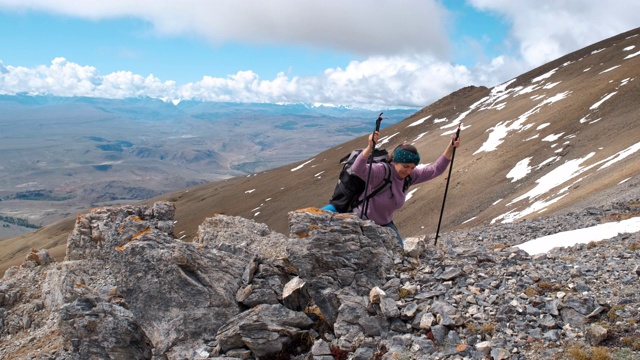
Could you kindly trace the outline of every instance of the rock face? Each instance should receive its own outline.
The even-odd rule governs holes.
[[[151,206],[128,206],[99,208],[78,217],[75,228],[69,237],[66,259],[56,264],[46,250],[32,250],[21,266],[9,269],[0,283],[0,359],[205,359],[209,358],[272,359],[543,359],[569,357],[568,348],[606,347],[614,357],[633,358],[640,354],[640,290],[636,268],[640,260],[639,234],[624,234],[602,243],[555,250],[533,257],[515,247],[517,239],[545,234],[556,224],[578,228],[607,217],[613,209],[591,209],[559,219],[545,219],[444,234],[438,248],[417,239],[407,239],[405,249],[398,248],[394,232],[351,215],[304,209],[289,213],[290,235],[286,237],[248,219],[218,215],[204,221],[194,242],[183,242],[173,237],[174,204],[162,201]],[[615,214],[640,214],[632,205],[619,205]]]
[[[333,325],[337,319],[341,296],[367,296],[371,289],[386,282],[386,276],[393,271],[393,249],[400,250],[393,240],[393,231],[368,222],[364,223],[358,218],[351,215],[337,214],[326,212],[315,212],[311,209],[290,213],[291,238],[298,241],[291,241],[288,249],[289,259],[298,271],[298,275],[306,282],[308,293],[322,312],[329,324]]]

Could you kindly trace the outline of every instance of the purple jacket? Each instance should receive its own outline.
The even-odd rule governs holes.
[[[393,213],[404,205],[406,195],[403,191],[404,181],[395,170],[392,162],[391,165],[391,185],[390,189],[383,192],[370,199],[369,201],[367,218],[379,225],[385,225],[393,221]],[[433,164],[419,168],[416,167],[411,174],[412,184],[421,183],[432,179],[443,173],[451,161],[442,155]],[[372,166],[371,175],[367,193],[371,193],[372,190],[384,180],[385,174],[384,164],[375,162]],[[367,159],[359,154],[352,167],[353,173],[366,181],[369,167],[367,163]],[[362,204],[357,210],[362,211]]]

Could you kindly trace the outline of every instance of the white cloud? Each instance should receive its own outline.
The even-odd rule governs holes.
[[[541,0],[537,1],[523,0],[470,0],[471,4],[481,10],[498,14],[506,19],[512,25],[511,32],[511,40],[518,48],[518,57],[522,58],[529,69],[543,64],[588,45],[629,30],[636,28],[640,22],[640,3],[636,0],[618,0],[611,2],[596,0]]]
[[[42,0],[0,0],[0,8],[19,10],[37,10],[90,19],[100,19],[122,17],[134,17],[143,19],[152,24],[155,31],[161,34],[176,35],[194,35],[204,38],[213,43],[236,42],[260,44],[290,44],[341,50],[368,56],[375,55],[426,53],[443,55],[449,51],[449,45],[445,32],[445,25],[451,15],[438,0],[376,0],[375,7],[366,2],[351,0],[302,1],[298,0],[269,0],[246,3],[235,0],[136,0],[109,0],[58,1]]]
[[[37,94],[49,94],[61,96],[87,96],[113,98],[144,96],[160,97],[176,85],[171,81],[163,82],[151,75],[146,78],[129,72],[121,71],[104,76],[100,75],[95,67],[89,66],[83,66],[70,62],[63,58],[55,58],[49,66],[38,66],[33,68],[6,66],[0,65],[3,69],[0,73],[0,94],[28,93]]]
[[[0,93],[30,92],[47,93],[63,96],[72,95],[101,96],[113,98],[144,95],[166,99],[197,99],[219,101],[294,102],[313,102],[377,107],[393,105],[422,107],[460,88],[471,85],[493,86],[516,74],[526,70],[509,58],[498,57],[473,69],[450,63],[450,41],[446,36],[454,18],[439,0],[379,0],[373,7],[360,1],[331,0],[319,2],[291,0],[261,1],[239,6],[237,1],[157,0],[124,1],[120,0],[107,1],[87,0],[80,2],[54,2],[46,0],[0,0],[0,8],[19,10],[35,10],[88,19],[131,17],[147,20],[159,35],[201,37],[215,44],[235,42],[254,44],[289,45],[343,51],[360,56],[344,68],[330,68],[315,77],[288,77],[282,72],[273,79],[264,79],[249,69],[221,78],[204,76],[201,80],[178,87],[173,82],[122,72],[100,76],[94,67],[89,69],[94,78],[87,80],[79,74],[71,74],[66,86],[41,83],[34,89],[27,86],[32,80],[57,71],[54,66],[23,70],[19,75],[14,68],[8,68],[10,73],[0,80]],[[23,86],[12,86],[18,78]],[[52,80],[61,82],[60,76],[53,76]],[[85,67],[66,62],[67,66]]]
[[[148,22],[158,35],[199,37],[215,44],[228,43],[290,45],[347,52],[357,58],[344,68],[329,68],[317,76],[293,77],[280,73],[272,79],[266,79],[251,70],[243,70],[223,78],[207,76],[196,82],[178,85],[174,81],[122,71],[101,75],[99,69],[57,58],[50,64],[29,68],[0,64],[0,93],[46,93],[61,96],[88,96],[114,98],[148,96],[171,100],[192,99],[219,101],[298,102],[377,107],[384,106],[424,106],[460,88],[471,85],[492,87],[533,68],[582,47],[637,26],[640,22],[640,2],[633,0],[618,0],[613,4],[597,0],[530,1],[526,0],[470,0],[471,6],[497,14],[512,26],[507,44],[517,51],[478,62],[470,67],[451,63],[451,47],[447,34],[455,19],[439,0],[378,0],[374,5],[354,0],[302,1],[298,0],[268,0],[239,5],[236,0],[176,0],[100,1],[0,0],[0,9],[20,11],[41,11],[92,20],[125,17],[139,18]]]
[[[474,81],[468,68],[433,61],[425,58],[415,57],[411,59],[402,57],[385,58],[375,57],[364,61],[353,61],[345,69],[339,68],[328,69],[318,77],[289,77],[281,72],[273,80],[263,79],[252,71],[241,71],[223,78],[205,76],[199,81],[179,86],[173,81],[163,81],[152,75],[145,77],[124,70],[102,76],[93,66],[84,66],[59,58],[54,59],[49,66],[38,66],[34,68],[4,66],[0,62],[0,94],[30,93],[47,94],[62,96],[82,96],[116,98],[144,96],[173,99],[193,99],[214,101],[267,102],[275,103],[284,102],[328,103],[377,107],[390,105],[411,106],[423,106]]]

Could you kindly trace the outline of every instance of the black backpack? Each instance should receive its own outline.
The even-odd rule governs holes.
[[[369,193],[366,199],[360,200],[360,196],[364,192],[366,183],[363,179],[352,173],[351,167],[356,159],[363,150],[357,149],[341,159],[339,163],[344,164],[339,176],[338,182],[336,186],[330,202],[339,213],[351,212],[365,200],[367,200],[388,189],[391,185],[391,171],[389,161],[389,153],[384,149],[374,149],[373,156],[373,163],[385,163],[385,177],[383,182]]]

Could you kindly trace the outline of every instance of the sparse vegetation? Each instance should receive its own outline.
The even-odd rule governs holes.
[[[398,296],[402,299],[406,298],[410,294],[409,290],[408,290],[404,288],[400,288],[398,294]]]
[[[474,333],[478,333],[478,329],[476,325],[474,323],[468,322],[469,323],[465,323],[465,328],[469,330],[470,332]]]
[[[606,347],[593,347],[591,353],[592,351],[592,357],[590,357],[594,360],[608,360],[613,359],[613,358]]]
[[[568,352],[572,359],[577,360],[612,360],[613,358],[609,351],[606,347],[595,347],[588,349],[576,344],[569,348]]]
[[[635,217],[640,216],[640,212],[632,211],[634,212],[622,213],[614,213],[606,216],[602,218],[602,223],[626,220]],[[631,205],[633,206],[633,202]]]
[[[640,337],[624,337],[619,340],[622,345],[635,351],[640,351]]]
[[[62,195],[62,196],[54,194],[52,190],[40,189],[38,190],[31,190],[19,192],[9,196],[5,199],[27,200],[38,201],[63,201],[71,199],[76,196],[71,194]]]
[[[531,297],[539,295],[539,292],[534,288],[530,286],[531,287],[526,288],[524,292],[527,296]]]
[[[493,333],[496,329],[496,325],[492,323],[487,323],[482,326],[481,329],[480,329],[483,334],[493,334]]]
[[[607,319],[608,317],[609,321],[614,322],[618,320],[619,319],[619,315],[617,313],[618,310],[623,310],[625,307],[625,305],[615,305],[609,310],[607,314]]]
[[[6,223],[24,227],[29,228],[36,229],[41,228],[37,225],[35,225],[28,222],[28,220],[20,218],[17,218],[9,216],[0,216],[0,221],[2,221]]]
[[[574,345],[568,349],[568,352],[574,360],[589,360],[590,358],[588,352],[586,351],[581,347],[577,345]]]
[[[557,291],[560,290],[560,286],[556,284],[546,281],[543,280],[536,283],[537,289],[538,289],[540,294],[545,294],[553,291]]]
[[[636,360],[639,358],[633,352],[633,351],[628,348],[623,348],[617,350],[613,352],[613,359],[618,360]]]

